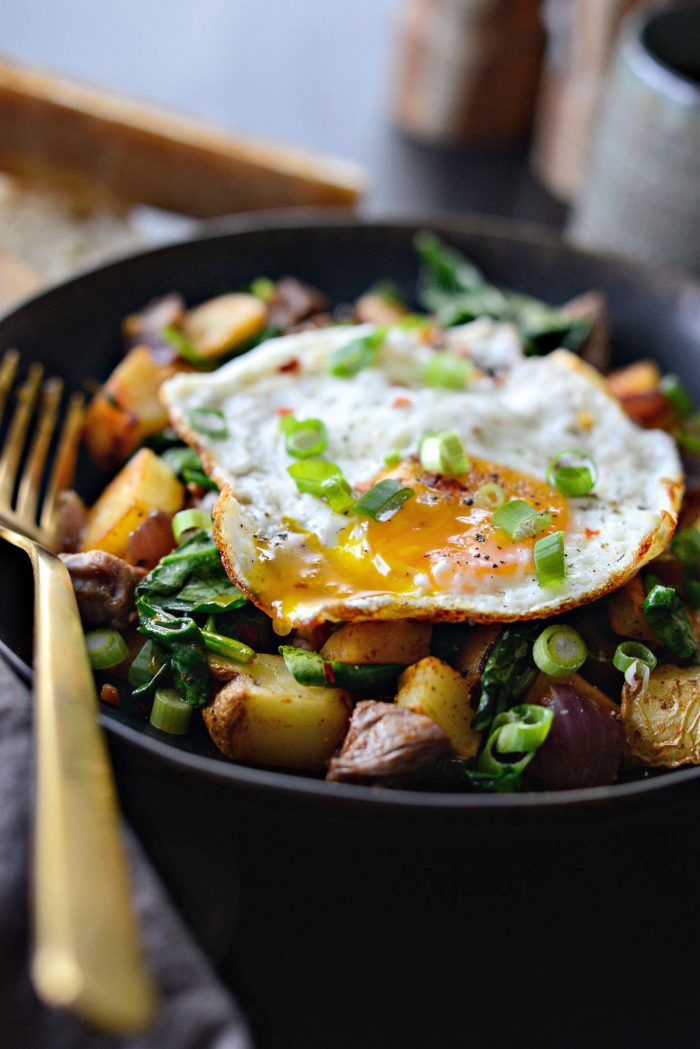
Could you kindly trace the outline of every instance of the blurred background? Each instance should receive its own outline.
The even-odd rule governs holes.
[[[118,122],[138,126],[140,111],[129,107],[128,96],[224,129],[212,149],[240,148],[240,133],[347,160],[365,170],[342,169],[347,205],[356,195],[364,212],[468,211],[545,223],[561,230],[584,177],[591,136],[619,23],[636,0],[354,0],[353,4],[315,0],[253,4],[240,0],[202,0],[198,3],[123,0],[117,5],[90,4],[80,0],[5,0],[0,39],[0,170],[25,176],[21,183],[0,175],[0,286],[4,278],[6,299],[25,291],[34,279],[52,279],[121,250],[191,231],[191,224],[133,208],[137,193],[124,174],[105,178],[110,156],[131,157],[138,172],[147,171],[151,204],[171,204],[165,189],[175,172],[194,195],[206,195],[206,170],[171,144],[181,131],[170,134],[169,163],[157,162],[137,137],[122,134]],[[52,108],[64,90],[66,76],[122,96],[116,123],[88,135],[79,115],[102,107],[94,93],[73,102],[73,119],[57,127]],[[264,175],[238,170],[223,204],[211,203],[211,214],[271,204]],[[272,204],[315,202],[313,187],[301,200],[296,192],[278,193]],[[34,68],[59,78],[36,85],[15,80]],[[188,212],[187,191],[167,210]],[[72,182],[77,166],[85,177],[78,193]],[[190,121],[182,134],[189,140],[198,130]],[[97,181],[99,195],[84,192],[91,179]],[[657,0],[652,9],[675,6],[671,0]]]

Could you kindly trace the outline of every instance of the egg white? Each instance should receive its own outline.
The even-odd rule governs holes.
[[[374,364],[351,379],[333,378],[328,371],[331,352],[372,327],[353,328],[335,327],[274,338],[211,374],[179,374],[164,385],[162,394],[175,428],[198,452],[222,491],[215,513],[217,538],[227,569],[236,583],[262,605],[254,583],[260,541],[278,544],[295,541],[287,536],[289,519],[315,535],[323,547],[332,549],[349,520],[318,498],[298,491],[286,468],[292,463],[279,432],[279,411],[290,410],[299,418],[320,417],[328,428],[328,446],[323,456],[338,465],[351,485],[366,485],[382,467],[385,453],[394,448],[406,455],[416,452],[420,437],[429,430],[451,428],[458,433],[468,453],[543,480],[552,453],[573,447],[590,453],[600,474],[593,494],[569,501],[569,521],[565,536],[566,580],[553,590],[540,587],[533,571],[502,580],[495,571],[478,588],[435,593],[418,572],[411,592],[392,593],[390,579],[385,593],[349,595],[340,600],[299,597],[289,614],[289,625],[358,618],[419,618],[497,621],[546,616],[591,600],[621,585],[667,545],[675,527],[682,491],[682,473],[674,441],[666,433],[641,429],[632,423],[606,389],[600,375],[565,349],[537,359],[508,353],[508,369],[495,376],[481,375],[460,391],[428,387],[421,376],[433,349],[408,330],[392,329]],[[222,410],[230,435],[217,441],[193,430],[188,420],[191,409],[206,406]],[[495,352],[503,360],[504,333],[496,329]],[[452,345],[463,352],[465,341],[452,334]],[[480,365],[486,354],[482,332]]]

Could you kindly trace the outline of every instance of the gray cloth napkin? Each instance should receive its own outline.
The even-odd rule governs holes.
[[[189,935],[133,835],[125,832],[135,904],[143,932],[145,954],[158,988],[160,1008],[153,1028],[145,1034],[120,1040],[94,1032],[69,1015],[46,1008],[35,998],[28,977],[28,872],[31,783],[32,779],[31,696],[0,658],[0,1045],[5,1049],[252,1049],[249,1033],[238,1007],[217,979],[211,965]]]

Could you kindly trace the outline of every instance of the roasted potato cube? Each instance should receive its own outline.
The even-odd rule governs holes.
[[[330,636],[321,649],[321,653],[325,659],[358,664],[408,664],[416,662],[429,654],[432,624],[411,620],[352,622],[341,627]]]
[[[354,310],[356,320],[360,323],[371,323],[379,325],[390,325],[397,324],[407,315],[408,311],[402,303],[388,295],[375,291],[371,291],[362,295],[355,303]]]
[[[81,546],[82,550],[100,549],[124,559],[127,551],[129,535],[152,511],[160,509],[171,515],[183,507],[184,489],[169,466],[149,449],[143,448],[124,466],[120,472],[104,490],[89,512]]]
[[[614,633],[621,637],[659,643],[655,634],[647,622],[643,612],[643,604],[645,597],[644,587],[640,576],[636,576],[624,586],[611,595],[609,602],[609,610],[610,626]]]
[[[632,689],[627,683],[622,688],[622,720],[631,754],[647,765],[671,768],[689,764],[700,764],[700,667],[696,666],[680,668],[672,665],[658,665],[650,675],[648,691],[643,695],[640,687]]]
[[[471,706],[468,684],[464,677],[446,663],[434,657],[430,656],[407,668],[400,677],[396,702],[401,706],[414,712],[428,716],[446,733],[456,754],[461,758],[473,757],[477,752],[481,735],[470,728],[474,713]]]
[[[158,391],[163,382],[187,366],[180,363],[157,363],[145,346],[137,346],[128,353],[93,397],[85,416],[83,439],[90,455],[98,467],[106,471],[113,470],[127,459],[146,437],[163,429],[168,423],[167,413],[159,398]]]
[[[225,685],[203,712],[204,721],[213,741],[223,754],[235,760],[266,766],[314,770],[324,768],[328,760],[345,738],[352,704],[344,690],[301,686],[287,669],[282,656],[260,654]]]
[[[460,647],[456,651],[451,663],[466,679],[469,695],[473,690],[480,681],[488,657],[503,629],[501,624],[490,624],[469,628]]]
[[[661,379],[661,372],[656,362],[651,360],[640,360],[630,365],[612,372],[608,377],[609,390],[616,398],[621,399],[635,395],[649,393],[657,390]]]
[[[254,336],[265,326],[267,311],[265,303],[255,296],[244,293],[230,293],[216,297],[188,311],[183,322],[183,333],[200,356],[207,359],[218,358]]]

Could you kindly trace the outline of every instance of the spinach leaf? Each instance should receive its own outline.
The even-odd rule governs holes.
[[[432,234],[424,232],[417,235],[415,245],[422,262],[419,286],[419,300],[422,306],[434,313],[439,324],[444,327],[465,323],[482,316],[513,323],[519,330],[526,356],[546,353],[561,345],[575,352],[579,351],[592,331],[592,323],[580,318],[572,318],[564,311],[529,296],[498,288],[487,282],[479,270],[466,260],[459,253],[443,244]]]
[[[187,446],[183,445],[169,448],[162,453],[161,457],[173,470],[181,481],[185,483],[195,483],[207,490],[218,490],[218,485],[205,473],[201,460],[195,451]]]
[[[133,691],[133,698],[150,698],[158,687],[170,673],[170,661],[158,646],[152,640],[147,640],[142,647],[130,666],[128,679]]]
[[[464,773],[470,785],[475,791],[491,793],[507,793],[519,791],[522,787],[521,772],[516,768],[511,769],[505,768],[501,771],[493,774],[474,770],[465,767]]]
[[[488,729],[496,715],[508,709],[534,678],[536,669],[532,656],[532,648],[535,637],[540,628],[535,624],[528,623],[515,626],[507,626],[489,654],[482,674],[480,698],[472,727],[477,731]]]
[[[643,605],[644,616],[654,632],[665,646],[679,659],[689,659],[695,655],[698,648],[689,618],[675,589],[656,584],[646,596]]]
[[[209,686],[210,674],[208,661],[203,647],[197,644],[187,644],[178,646],[173,649],[171,660],[175,686],[181,698],[190,705],[197,707],[205,705],[209,698]]]

